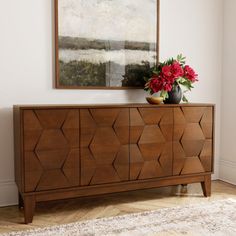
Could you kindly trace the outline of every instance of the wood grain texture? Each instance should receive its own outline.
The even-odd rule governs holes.
[[[69,187],[75,186],[79,185],[79,170],[80,172],[79,163],[79,111],[76,109],[50,109],[40,110],[34,109],[36,110],[28,110],[24,111],[23,123],[24,125],[24,147],[25,191],[27,192]]]
[[[195,108],[202,107],[209,107],[214,108],[215,105],[210,103],[193,103],[173,104],[160,104],[158,105],[146,103],[107,103],[105,104],[63,104],[65,105],[59,104],[42,104],[14,105],[14,109],[34,110],[35,109],[39,110],[52,109],[91,109],[96,108],[94,109],[102,108],[100,109],[115,108],[141,108],[139,107],[146,108],[169,108],[190,107]]]
[[[35,209],[36,202],[35,200],[35,196],[31,195],[32,196],[24,196],[24,214],[25,222],[26,224],[31,223],[32,223],[34,213]]]
[[[202,188],[204,196],[206,197],[210,197],[211,195],[211,176],[208,175],[204,177],[204,181],[202,182],[201,183]]]
[[[22,121],[22,113],[20,108],[15,106],[13,109],[13,117],[14,137],[14,167],[15,177],[15,181],[17,185],[19,193],[24,191],[24,173],[23,175],[24,170],[23,163],[24,163],[22,159],[23,159],[23,152],[22,143],[24,139],[23,137],[22,126],[23,126]]]
[[[81,115],[81,142],[82,146],[81,149],[81,185],[92,185],[116,182],[124,181],[129,179],[129,109],[81,109],[80,113]]]
[[[205,175],[198,175],[190,176],[192,175],[180,176],[179,178],[173,177],[166,177],[155,179],[154,178],[150,179],[134,181],[127,181],[112,183],[98,185],[94,185],[89,187],[85,186],[78,188],[62,189],[58,189],[51,191],[46,191],[34,193],[27,193],[27,195],[35,195],[37,202],[53,200],[72,198],[97,195],[101,195],[111,193],[124,192],[133,190],[144,189],[148,189],[166,186],[171,186],[181,184],[198,183],[205,182]],[[211,174],[206,174],[209,175]]]
[[[211,172],[213,169],[213,128],[213,111],[212,107],[203,107],[184,107],[174,108],[174,125],[173,148],[174,157],[173,170],[173,175],[181,175],[195,173]]]
[[[130,108],[130,141],[131,145],[130,158],[130,179],[134,180],[137,179],[141,179],[154,178],[172,175],[172,145],[173,123],[173,110],[168,108]]]
[[[147,104],[120,104],[116,105],[92,105],[32,106],[14,106],[15,154],[15,174],[20,196],[20,207],[24,207],[26,223],[31,223],[36,202],[104,194],[173,185],[200,182],[205,196],[209,196],[211,192],[210,176],[213,170],[214,116],[214,107],[209,104],[191,104],[151,106]]]

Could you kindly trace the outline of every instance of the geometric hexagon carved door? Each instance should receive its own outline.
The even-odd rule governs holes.
[[[129,108],[124,108],[104,109],[99,108],[95,109],[80,109],[81,135],[81,185],[92,185],[125,181],[129,179]]]
[[[173,175],[179,175],[199,173],[212,171],[212,167],[213,133],[212,127],[213,117],[213,111],[212,107],[192,107],[182,107],[174,108],[174,124],[173,147],[174,158],[173,165]]]
[[[130,179],[133,180],[154,178],[168,176],[172,176],[172,146],[173,124],[173,108],[131,108],[130,111]]]
[[[71,187],[79,185],[80,172],[79,159],[79,110],[75,109],[56,109],[44,110],[39,109],[35,110],[25,110],[23,115],[24,125],[24,147],[25,189],[26,192],[35,191],[40,191],[44,190]]]

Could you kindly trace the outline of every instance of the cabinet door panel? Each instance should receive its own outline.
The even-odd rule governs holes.
[[[28,192],[70,187],[79,185],[79,110],[75,109],[55,109],[45,110],[25,110],[23,114],[24,126],[24,154],[25,176],[25,191]]]
[[[128,180],[129,176],[129,124],[129,109],[121,109],[117,108],[111,109],[101,109],[81,109],[80,113],[81,125],[81,185],[93,185],[106,183],[119,182]]]
[[[154,178],[168,176],[172,175],[172,146],[173,124],[173,110],[170,108],[131,108],[130,112],[130,179],[132,180]]]
[[[212,143],[213,135],[212,131],[213,123],[213,111],[212,107],[179,107],[174,109],[174,133],[173,140],[174,138],[173,147],[174,159],[173,174],[178,175],[191,174],[212,171]]]

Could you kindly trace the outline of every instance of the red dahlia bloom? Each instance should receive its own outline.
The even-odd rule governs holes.
[[[162,67],[162,74],[167,77],[171,76],[172,74],[171,70],[171,66],[167,65],[166,65]]]
[[[152,78],[149,85],[151,90],[154,92],[152,93],[154,93],[158,92],[162,90],[162,82],[159,77],[155,77],[154,79],[152,76]]]
[[[175,78],[182,77],[184,74],[183,68],[181,66],[179,62],[175,61],[171,66],[171,72],[172,74]]]
[[[163,86],[163,88],[164,90],[169,92],[170,91],[172,90],[172,83],[165,83]]]
[[[173,82],[177,79],[172,75],[168,77],[167,77],[163,75],[162,74],[162,79],[166,81],[168,83],[175,83]]]
[[[190,66],[186,65],[184,68],[184,77],[185,77],[191,81],[193,82],[198,81],[197,78],[198,76],[195,72]]]

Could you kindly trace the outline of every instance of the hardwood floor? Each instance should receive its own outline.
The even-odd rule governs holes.
[[[203,197],[203,195],[200,184],[191,184],[186,187],[182,186],[167,187],[149,190],[143,190],[109,195],[96,197],[50,202],[37,204],[33,223],[28,225],[23,224],[24,220],[23,215],[23,211],[18,209],[18,206],[15,206],[0,208],[0,233],[30,229],[68,223],[79,221],[113,216],[157,209],[167,207],[172,207],[187,204],[192,204],[228,198],[232,198],[236,199],[236,186],[231,185],[221,181],[213,181],[212,186],[212,196],[208,198]]]

